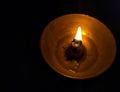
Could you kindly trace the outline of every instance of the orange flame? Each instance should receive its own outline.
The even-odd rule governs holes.
[[[79,41],[82,41],[82,31],[80,26],[79,25],[77,32],[75,36],[75,39]]]

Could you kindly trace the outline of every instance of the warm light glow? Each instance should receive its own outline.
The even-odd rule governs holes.
[[[79,41],[81,40],[82,42],[82,34],[81,27],[79,26],[76,34],[75,39]]]

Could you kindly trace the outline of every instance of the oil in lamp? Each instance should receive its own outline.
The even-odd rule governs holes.
[[[107,70],[112,64],[114,60],[116,52],[116,44],[113,36],[109,29],[102,23],[98,20],[90,16],[83,14],[69,14],[67,15],[61,16],[55,19],[48,24],[45,28],[42,34],[40,41],[40,46],[42,54],[47,64],[54,70],[60,74],[67,77],[77,79],[83,79],[95,77],[101,74]]]

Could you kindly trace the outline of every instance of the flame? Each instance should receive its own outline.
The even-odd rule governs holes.
[[[79,41],[82,41],[82,34],[81,27],[79,25],[77,32],[75,36],[75,39]]]

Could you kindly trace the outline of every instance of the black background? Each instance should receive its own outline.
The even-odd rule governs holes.
[[[23,43],[19,45],[20,47],[14,51],[13,52],[12,48],[15,48],[15,45],[13,46],[9,45],[10,53],[8,54],[14,53],[14,59],[11,59],[16,62],[10,62],[4,65],[2,69],[2,75],[4,79],[2,79],[3,91],[6,92],[21,92],[26,91],[26,92],[30,91],[35,92],[84,92],[119,92],[120,90],[120,84],[119,86],[120,80],[120,70],[120,56],[119,58],[120,50],[120,24],[119,26],[120,18],[120,1],[118,0],[41,0],[38,2],[28,2],[23,6],[25,7],[22,16],[24,16],[24,18],[21,25],[25,26],[19,33],[18,31],[17,37],[20,39],[15,42],[19,43],[21,42]],[[58,17],[66,14],[70,14],[73,13],[80,13],[89,15],[94,17],[98,19],[102,22],[110,29],[114,36],[116,41],[117,48],[117,52],[115,60],[113,64],[106,72],[95,78],[84,80],[80,80],[70,79],[62,76],[57,73],[50,68],[45,62],[41,54],[40,49],[40,37],[43,31],[43,30],[49,22]],[[14,40],[9,40],[7,44],[16,44],[12,41]],[[11,56],[11,54],[7,59],[9,58],[10,60]],[[21,52],[17,55],[16,52]],[[7,45],[6,48],[8,48]]]

